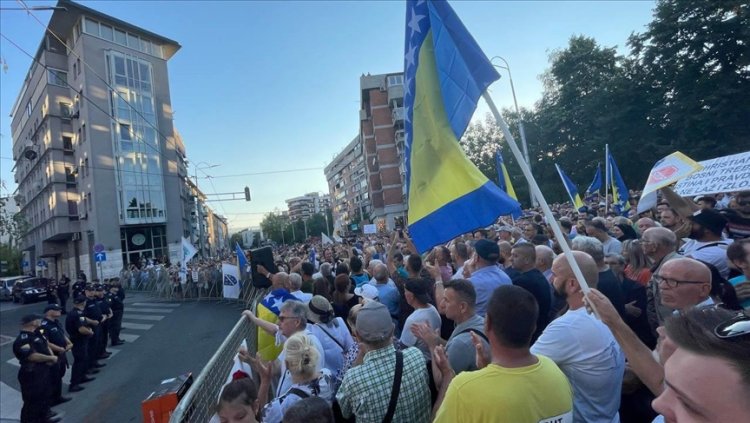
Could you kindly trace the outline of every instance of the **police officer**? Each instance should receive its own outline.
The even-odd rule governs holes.
[[[108,296],[109,301],[112,312],[112,317],[110,320],[110,326],[109,331],[111,342],[111,346],[117,346],[125,343],[119,338],[124,310],[124,304],[119,291],[123,288],[115,282],[114,284],[110,285]]]
[[[61,314],[66,314],[66,305],[68,299],[70,295],[70,279],[64,273],[58,282],[57,292],[60,306],[62,307]]]
[[[74,298],[73,302],[73,306],[66,318],[66,330],[73,344],[72,348],[72,352],[74,360],[72,368],[70,383],[69,392],[77,392],[84,389],[80,384],[93,381],[94,377],[88,377],[86,374],[89,364],[88,359],[88,346],[89,340],[94,336],[94,331],[87,325],[87,319],[84,315],[84,310],[86,306],[86,296],[79,296]]]
[[[83,279],[78,279],[74,285],[73,283],[73,298],[75,298],[81,296],[85,296],[85,289],[86,283]]]
[[[87,349],[88,369],[89,373],[98,373],[97,369],[105,366],[105,364],[97,362],[99,355],[99,344],[101,337],[101,332],[100,327],[105,318],[102,313],[99,305],[96,299],[96,292],[93,284],[87,284],[85,289],[86,303],[84,311],[84,316],[88,325],[92,327],[94,333],[88,344]]]
[[[108,352],[106,350],[107,343],[109,339],[109,330],[112,316],[112,312],[108,298],[105,297],[105,289],[103,284],[96,284],[95,287],[96,301],[104,318],[100,326],[101,332],[101,337],[99,338],[98,351],[97,357],[100,359],[106,359],[112,354]]]
[[[58,361],[56,366],[52,366],[50,370],[51,386],[51,405],[54,406],[71,400],[71,398],[62,396],[62,380],[68,364],[66,352],[72,348],[72,342],[66,337],[65,332],[59,319],[61,315],[62,307],[57,304],[50,304],[44,308],[44,317],[38,330],[40,334],[44,336],[52,353],[57,356]]]
[[[48,279],[46,289],[46,294],[48,304],[58,304],[57,293],[57,282],[53,279]]]
[[[18,376],[23,402],[21,413],[21,423],[54,422],[60,421],[50,409],[50,370],[52,366],[56,366],[58,360],[56,356],[52,354],[44,337],[36,331],[41,326],[41,316],[34,314],[23,316],[21,323],[21,330],[13,345],[13,351],[20,364]]]

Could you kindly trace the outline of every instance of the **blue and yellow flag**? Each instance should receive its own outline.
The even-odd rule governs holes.
[[[554,164],[559,174],[571,201],[574,205],[577,210],[585,205],[582,201],[576,186],[570,178],[569,178],[558,164]]]
[[[498,186],[512,198],[517,201],[517,196],[514,189],[502,156],[500,150],[496,150],[496,165],[498,176]]]
[[[597,169],[595,175],[591,183],[585,192],[590,193],[599,192],[601,189],[602,185],[602,181],[601,168],[598,164]]]
[[[462,234],[494,223],[497,217],[520,212],[520,204],[511,198],[479,171],[467,157],[458,143],[474,112],[479,98],[485,90],[499,75],[446,1],[409,0],[407,4],[405,41],[405,69],[404,96],[406,143],[405,163],[407,180],[409,233],[419,253]]]
[[[619,171],[610,152],[608,157],[610,177],[609,179],[611,186],[613,207],[618,214],[625,214],[630,209],[629,196],[629,192]]]
[[[281,306],[285,301],[298,299],[292,295],[286,289],[277,289],[269,293],[257,306],[257,317],[271,323],[277,324]],[[264,360],[268,361],[273,360],[281,353],[284,345],[276,345],[276,337],[267,333],[261,329],[257,329],[258,352]]]

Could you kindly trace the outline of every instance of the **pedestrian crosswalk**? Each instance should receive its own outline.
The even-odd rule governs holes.
[[[182,305],[178,303],[145,302],[126,303],[126,301],[122,321],[120,337],[126,343],[117,347],[106,347],[111,354],[107,362],[112,362],[116,355],[128,349],[127,345],[136,341],[148,331],[167,317],[176,309]],[[0,403],[0,420],[11,419],[19,419],[22,402],[19,391],[0,381],[0,389],[2,393]],[[63,378],[63,393],[67,395],[67,388],[70,383],[71,372],[68,368]],[[15,356],[6,362],[15,367],[21,367]],[[67,358],[72,366],[73,357],[69,353]],[[65,315],[60,318],[64,326]]]

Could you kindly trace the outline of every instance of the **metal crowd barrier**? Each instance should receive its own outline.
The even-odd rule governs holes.
[[[187,392],[178,404],[171,416],[170,423],[198,422],[202,423],[209,422],[214,413],[218,398],[234,363],[234,358],[241,343],[245,339],[249,353],[257,353],[257,327],[243,317],[241,317],[214,355],[210,359]],[[267,290],[251,288],[245,299],[247,303],[252,305],[251,309],[255,310],[255,305],[267,294]]]

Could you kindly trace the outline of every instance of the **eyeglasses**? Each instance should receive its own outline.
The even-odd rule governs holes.
[[[666,278],[659,275],[653,275],[654,280],[659,286],[663,283],[670,288],[675,288],[680,285],[685,284],[705,284],[708,282],[694,281],[690,281],[680,280],[672,278]]]
[[[717,325],[714,329],[714,333],[718,338],[725,339],[729,339],[747,335],[750,334],[750,316],[748,316],[743,312],[738,312],[735,316]]]
[[[281,316],[281,314],[278,318],[279,323],[280,322],[284,322],[285,320],[292,319],[299,319],[299,317],[293,316]]]

